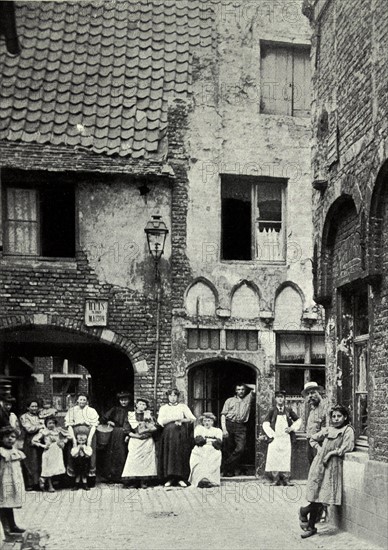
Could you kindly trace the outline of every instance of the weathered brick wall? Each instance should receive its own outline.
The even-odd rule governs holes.
[[[109,329],[133,341],[141,351],[149,366],[149,372],[138,377],[137,391],[152,396],[156,305],[150,285],[148,288],[149,294],[144,294],[115,286],[99,280],[89,266],[85,252],[78,252],[75,266],[70,268],[52,263],[40,263],[33,266],[28,262],[25,266],[15,264],[12,260],[2,260],[1,265],[2,288],[0,294],[0,304],[2,315],[0,322],[5,319],[29,316],[36,314],[53,314],[60,318],[71,319],[75,326],[84,322],[84,302],[86,297],[96,297],[109,300]],[[170,316],[168,312],[168,302],[164,302],[161,314],[161,345],[159,383],[159,396],[170,383],[169,369],[170,365]],[[95,330],[90,328],[90,334],[94,336]],[[141,358],[134,355],[134,360]]]
[[[371,198],[378,174],[388,156],[387,125],[388,99],[386,94],[388,37],[388,13],[385,0],[377,0],[371,3],[360,0],[339,1],[331,0],[326,5],[326,9],[320,13],[319,8],[324,2],[311,2],[316,8],[312,24],[314,34],[312,58],[315,63],[313,103],[313,141],[312,150],[314,179],[326,179],[329,185],[324,193],[316,191],[313,197],[314,219],[314,239],[322,255],[326,252],[322,246],[322,235],[327,213],[337,199],[346,194],[350,196],[357,210],[357,225],[350,230],[359,238],[363,238],[362,218],[366,221],[366,237],[370,229],[369,217]],[[370,458],[387,461],[386,449],[388,433],[386,395],[388,383],[386,332],[388,321],[386,276],[379,287],[375,287],[371,299],[371,333],[369,396],[369,428]],[[341,394],[337,392],[338,375],[337,364],[336,297],[333,292],[333,302],[326,312],[327,351],[328,379],[333,400]],[[346,251],[348,261],[354,264],[354,272],[361,280],[368,276],[368,265],[362,265],[359,246],[348,245]],[[381,251],[385,268],[387,264],[387,247]],[[334,223],[341,219],[343,212],[339,208]],[[328,115],[328,126],[322,125],[325,111]],[[338,286],[347,282],[343,276],[334,286]],[[320,265],[320,278],[325,267],[322,261]],[[340,256],[336,261],[340,268],[342,260]],[[358,277],[348,276],[348,281]]]

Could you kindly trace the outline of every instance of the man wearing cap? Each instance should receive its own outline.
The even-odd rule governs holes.
[[[271,473],[273,480],[272,485],[293,485],[290,481],[291,460],[292,442],[295,437],[295,432],[300,429],[301,424],[301,420],[292,409],[285,406],[286,391],[279,390],[275,392],[275,407],[270,409],[263,424],[263,430],[269,439],[265,471]]]
[[[311,439],[313,435],[320,431],[324,427],[329,424],[328,423],[327,415],[328,417],[327,403],[322,397],[322,393],[324,390],[317,382],[311,381],[306,383],[301,393],[306,400],[309,407],[309,411],[306,424],[307,446],[307,456],[310,466],[319,448],[319,443]]]
[[[235,387],[235,396],[227,399],[224,404],[221,414],[221,425],[225,442],[225,448],[226,452],[223,458],[223,476],[230,477],[237,474],[237,470],[240,461],[245,451],[247,434],[247,424],[249,417],[252,403],[255,399],[255,386],[250,384],[237,384]]]

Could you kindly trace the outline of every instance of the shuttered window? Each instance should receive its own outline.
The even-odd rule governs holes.
[[[310,116],[311,91],[310,49],[304,47],[262,44],[261,49],[261,112],[267,114],[298,116]]]

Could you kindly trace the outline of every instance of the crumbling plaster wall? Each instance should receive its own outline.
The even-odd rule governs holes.
[[[267,115],[260,114],[260,43],[262,39],[308,44],[310,31],[302,14],[292,26],[286,12],[267,12],[268,2],[259,1],[250,4],[249,10],[237,2],[218,11],[218,48],[214,58],[195,81],[194,106],[189,122],[188,146],[190,153],[188,231],[187,251],[194,274],[208,277],[219,290],[221,307],[228,307],[231,288],[242,279],[254,281],[261,290],[266,308],[273,309],[276,288],[287,279],[298,284],[305,295],[307,308],[312,305],[311,262],[312,253],[311,188],[309,146],[309,118]],[[220,173],[289,177],[287,207],[287,233],[288,249],[286,265],[277,266],[255,262],[220,262],[221,220]]]
[[[153,214],[160,213],[167,227],[171,227],[171,188],[161,183],[149,185],[150,193],[141,197],[138,187],[134,184],[118,180],[110,183],[96,181],[91,182],[83,182],[79,185],[78,194],[79,246],[86,252],[90,267],[94,270],[98,278],[102,282],[144,293],[147,287],[152,284],[154,272],[148,249],[146,236],[144,229]],[[169,271],[167,263],[171,255],[170,239],[166,239],[165,250],[161,264],[163,271],[162,281],[167,292],[169,288],[167,284]]]

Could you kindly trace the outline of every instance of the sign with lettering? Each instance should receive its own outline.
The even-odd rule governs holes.
[[[108,314],[108,300],[91,299],[87,299],[85,303],[85,326],[107,326]]]

